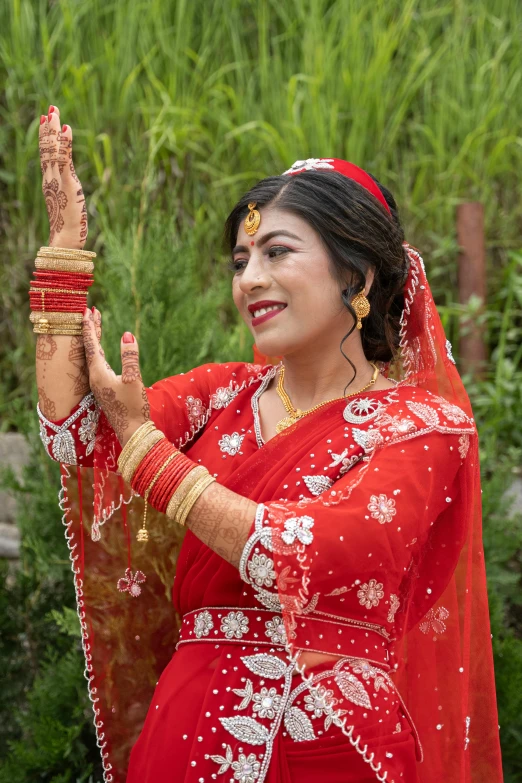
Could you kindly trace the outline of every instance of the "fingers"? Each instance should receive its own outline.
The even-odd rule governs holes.
[[[102,317],[100,312],[94,307],[92,307],[92,311],[94,318],[95,329],[96,335],[98,342],[101,346],[102,330]]]
[[[58,108],[51,105],[49,108],[48,119],[48,134],[49,156],[49,161],[51,169],[51,175],[54,177],[59,176],[58,156],[59,142],[58,140],[61,128],[60,123],[60,114]]]
[[[59,129],[58,138],[58,142],[57,163],[60,176],[64,175],[64,170],[69,174],[69,163],[72,158],[72,130],[69,125],[64,125]]]
[[[48,119],[46,115],[42,115],[39,130],[39,147],[41,170],[45,183],[48,167],[49,167],[50,151],[49,147],[48,124]]]
[[[85,308],[82,324],[82,330],[85,353],[89,374],[91,388],[115,377],[115,373],[106,360],[104,352],[100,344],[97,332],[97,327],[101,336],[101,314],[94,308],[95,312]],[[95,322],[95,314],[96,312],[98,320],[98,328]]]
[[[138,380],[142,382],[141,374],[139,364],[139,351],[137,342],[134,336],[129,332],[125,332],[121,341],[122,380],[124,384],[132,383]]]

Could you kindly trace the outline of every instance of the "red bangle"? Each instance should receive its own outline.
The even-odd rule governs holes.
[[[180,455],[165,469],[165,477],[162,475],[151,491],[150,498],[151,503],[154,507],[163,512],[166,511],[170,499],[185,477],[194,467],[194,463],[184,455]]]
[[[134,474],[131,484],[133,488],[137,491],[139,495],[143,496],[146,490],[152,481],[156,472],[163,463],[169,454],[172,446],[166,439],[162,439],[150,449],[138,466]]]
[[[35,272],[32,280],[53,281],[60,283],[63,281],[68,281],[76,285],[88,285],[94,279],[94,275],[78,275],[78,276],[66,274],[57,274],[42,272]]]

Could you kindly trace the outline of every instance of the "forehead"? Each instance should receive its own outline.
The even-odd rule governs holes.
[[[287,231],[297,236],[302,242],[310,242],[319,238],[313,228],[302,218],[286,210],[275,207],[268,206],[259,208],[261,219],[259,228],[254,236],[250,236],[246,233],[244,225],[244,219],[241,220],[238,231],[236,244],[250,246],[252,241],[256,243],[266,235],[275,231]]]

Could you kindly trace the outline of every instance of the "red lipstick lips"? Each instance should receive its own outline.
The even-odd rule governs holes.
[[[282,305],[283,307],[276,309],[252,319],[252,326],[257,326],[261,324],[280,313],[284,309],[286,308],[286,303],[272,300],[262,300],[248,306],[249,312],[253,315],[255,311],[276,305]]]

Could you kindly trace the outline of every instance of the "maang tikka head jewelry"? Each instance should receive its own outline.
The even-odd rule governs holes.
[[[357,317],[357,321],[356,326],[358,330],[362,329],[362,319],[368,316],[371,308],[368,300],[364,293],[364,289],[360,292],[352,299],[351,304],[355,312]]]
[[[244,227],[247,234],[251,236],[255,234],[259,227],[261,219],[260,213],[256,208],[256,202],[252,202],[248,204],[249,212],[244,222]]]

